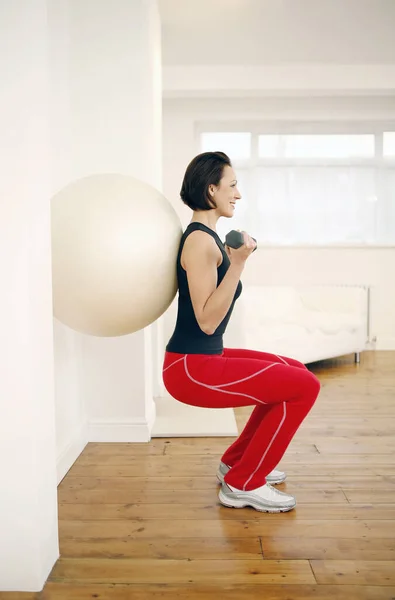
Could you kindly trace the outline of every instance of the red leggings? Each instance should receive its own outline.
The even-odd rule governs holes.
[[[237,489],[250,490],[265,485],[266,476],[274,469],[282,457],[298,428],[314,404],[320,389],[319,381],[303,364],[295,360],[271,354],[255,351],[225,348],[221,355],[184,354],[166,352],[163,367],[163,379],[166,389],[173,398],[190,405],[209,408],[231,408],[254,405],[255,407],[242,433],[223,455],[222,461],[232,468],[225,477],[225,481]]]

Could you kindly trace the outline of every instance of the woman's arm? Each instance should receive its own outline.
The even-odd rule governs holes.
[[[220,258],[218,247],[212,237],[199,230],[190,234],[185,243],[182,254],[182,264],[187,273],[188,284],[192,303],[196,319],[201,329],[208,335],[212,335],[225,317],[230,307],[247,258],[251,253],[255,246],[250,247],[244,246],[236,250],[228,249],[231,264],[219,286],[217,288],[217,269]]]

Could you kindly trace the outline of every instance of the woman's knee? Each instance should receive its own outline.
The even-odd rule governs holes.
[[[306,391],[311,399],[313,404],[314,403],[320,391],[321,387],[320,381],[318,379],[312,372],[308,371],[307,370],[306,376],[307,374],[306,381]]]
[[[294,382],[292,387],[293,391],[297,393],[295,400],[301,400],[310,404],[313,405],[319,393],[320,389],[320,382],[314,374],[308,370],[302,371],[294,369]]]

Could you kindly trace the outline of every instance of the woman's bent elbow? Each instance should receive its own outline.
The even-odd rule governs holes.
[[[204,323],[199,323],[199,326],[202,331],[207,335],[213,335],[215,331],[215,328],[214,328],[208,324]]]

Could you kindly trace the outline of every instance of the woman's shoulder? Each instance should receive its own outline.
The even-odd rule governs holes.
[[[202,239],[211,238],[217,242],[222,242],[221,241],[216,231],[215,231],[201,222],[193,221],[187,226],[183,234],[183,238],[189,237],[196,232],[200,232],[201,235],[199,237]]]
[[[202,262],[215,264],[218,266],[222,261],[221,251],[214,237],[208,234],[204,229],[197,228],[190,231],[184,242],[181,260],[181,264],[185,270],[185,268],[187,263],[192,264],[197,264]]]
[[[217,247],[217,244],[215,238],[203,229],[197,228],[191,228],[190,232],[186,230],[184,233],[185,237],[184,243],[184,247],[197,247],[202,250]]]

